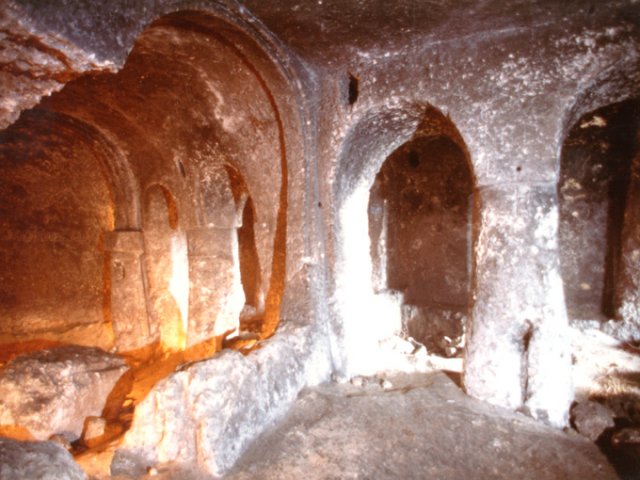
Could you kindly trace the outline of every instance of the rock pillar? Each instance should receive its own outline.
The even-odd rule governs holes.
[[[144,288],[142,263],[141,259],[144,251],[143,233],[135,231],[115,231],[105,234],[105,249],[110,252],[110,283],[111,297],[110,302],[111,316],[116,348],[120,351],[127,351],[143,347],[152,341],[150,335]]]
[[[557,234],[558,224],[558,213],[555,184],[534,185],[505,184],[494,186],[486,186],[479,189],[480,210],[475,255],[476,269],[472,318],[468,333],[464,377],[465,388],[470,395],[497,405],[513,409],[521,408],[535,417],[558,427],[566,426],[569,407],[573,397],[571,377],[570,344],[562,281],[560,275]]]
[[[236,332],[239,327],[239,316],[245,301],[240,275],[237,230],[235,225],[229,228],[221,227],[210,227],[196,228],[188,231],[188,245],[190,288],[189,297],[189,320],[187,345],[190,346],[215,337]]]

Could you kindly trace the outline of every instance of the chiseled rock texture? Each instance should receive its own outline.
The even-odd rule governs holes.
[[[282,417],[290,407],[304,384],[318,383],[327,379],[329,368],[326,352],[317,344],[318,334],[310,327],[291,328],[287,326],[281,328],[280,333],[246,357],[236,351],[226,350],[214,358],[185,366],[158,384],[136,409],[134,421],[114,459],[111,468],[112,475],[141,475],[154,465],[175,462],[182,465],[197,465],[201,471],[211,475],[220,475],[230,468],[252,440],[276,420]]]
[[[85,480],[86,476],[80,466],[75,463],[72,456],[61,446],[53,442],[22,442],[0,437],[0,478],[4,480]]]
[[[82,432],[84,421],[87,416],[99,416],[104,408],[106,399],[118,380],[128,368],[121,358],[98,349],[78,346],[66,346],[17,357],[0,370],[0,425],[20,425],[27,428],[36,440],[45,440],[54,434],[62,434],[71,440],[79,438]]]

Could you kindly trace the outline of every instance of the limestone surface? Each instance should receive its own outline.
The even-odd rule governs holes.
[[[0,370],[0,425],[19,425],[27,428],[35,439],[44,440],[55,434],[62,434],[70,440],[75,440],[81,435],[85,418],[89,416],[99,416],[104,408],[107,398],[117,381],[128,368],[121,358],[96,348],[73,346],[66,346],[17,357]]]
[[[82,470],[74,461],[72,455],[61,446],[53,442],[22,442],[0,437],[0,477],[4,480],[28,480],[32,479],[47,480],[83,480],[87,477]]]

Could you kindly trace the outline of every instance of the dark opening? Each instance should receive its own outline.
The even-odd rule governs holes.
[[[349,72],[348,95],[348,99],[349,105],[355,104],[358,99],[359,93],[359,79],[350,73]]]
[[[242,219],[242,225],[238,230],[239,254],[241,280],[245,296],[245,304],[255,309],[260,307],[260,271],[258,254],[256,246],[254,228],[254,208],[252,199],[249,197],[246,202],[243,210]]]
[[[369,219],[375,289],[380,290],[390,289],[402,292],[404,297],[403,320],[408,334],[426,345],[429,350],[448,355],[457,353],[456,343],[462,332],[463,319],[468,313],[470,284],[470,227],[473,180],[465,155],[458,145],[445,136],[418,138],[401,146],[388,157],[377,175],[370,193]]]
[[[570,131],[563,146],[559,184],[561,265],[568,313],[574,319],[606,319],[615,317],[617,288],[621,256],[621,245],[631,166],[634,152],[639,113],[637,101],[627,101],[602,108],[583,116]]]

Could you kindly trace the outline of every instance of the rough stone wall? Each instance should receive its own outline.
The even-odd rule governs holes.
[[[332,4],[323,11],[323,27],[335,43],[319,47],[301,39],[295,46],[314,60],[343,66],[323,69],[321,94],[334,100],[323,104],[319,147],[322,172],[331,179],[321,193],[321,201],[336,208],[325,213],[326,225],[337,225],[342,203],[355,188],[342,165],[364,164],[376,165],[415,130],[412,119],[415,106],[430,104],[449,115],[466,144],[480,192],[512,190],[487,203],[481,193],[476,220],[477,234],[516,258],[527,259],[522,268],[501,270],[503,266],[483,257],[487,251],[476,244],[474,307],[469,328],[484,325],[495,334],[470,336],[470,353],[465,362],[469,371],[465,381],[469,392],[487,400],[514,407],[522,403],[536,404],[533,414],[563,425],[571,396],[566,316],[559,273],[555,193],[560,149],[569,121],[579,111],[633,96],[637,88],[637,49],[634,25],[622,23],[600,10],[598,20],[587,20],[588,12],[573,5],[571,15],[563,11],[566,5],[519,5],[520,20],[507,25],[490,14],[491,6],[474,22],[458,22],[455,13],[431,12],[441,28],[416,30],[415,24],[396,17],[383,28],[398,29],[379,43],[380,33],[359,36],[347,50],[335,47],[343,39],[357,31],[368,31],[371,25],[357,22],[357,12],[326,13],[337,7]],[[532,286],[517,295],[519,303],[557,336],[546,357],[540,354],[526,356],[519,343],[522,337],[499,331],[499,324],[522,328],[519,312],[495,290],[526,277]],[[524,397],[519,372],[507,380],[491,368],[493,354],[500,349],[512,350],[517,371],[548,371],[549,385],[563,386],[556,398],[548,392],[533,393],[540,384],[531,377]],[[342,313],[356,310],[342,307],[348,300],[338,294],[335,311],[337,332],[348,331],[350,322],[362,333],[365,324]],[[328,269],[339,278],[343,234],[336,228],[333,234],[336,241],[329,251]],[[293,25],[280,26],[274,19],[268,25],[285,38],[297,39]],[[539,248],[532,232],[543,219],[547,229],[544,248]],[[349,73],[359,79],[357,102],[349,103]],[[500,394],[489,392],[488,385],[500,385],[515,392],[514,403]],[[513,220],[493,223],[491,212],[503,209]],[[512,225],[521,214],[526,220],[526,225]],[[528,205],[522,213],[513,210],[516,205]],[[410,8],[402,2],[389,10]],[[614,71],[625,71],[626,83]],[[334,289],[337,293],[344,285],[338,281]],[[519,365],[525,360],[529,366],[524,370]],[[529,191],[547,192],[532,196]],[[377,167],[364,176],[375,175]],[[492,307],[484,311],[485,301]],[[482,264],[486,273],[478,272]],[[414,12],[413,21],[421,12]]]
[[[571,397],[568,326],[561,275],[557,188],[562,144],[572,128],[586,113],[639,95],[638,5],[626,0],[591,6],[579,2],[515,1],[508,10],[500,1],[466,3],[397,1],[380,8],[366,2],[258,2],[211,1],[113,2],[105,6],[61,0],[47,4],[35,0],[7,3],[7,28],[26,29],[45,45],[67,41],[69,50],[87,52],[80,67],[59,67],[74,78],[83,68],[94,72],[68,83],[62,91],[43,100],[32,113],[69,118],[95,133],[93,143],[111,147],[103,176],[113,203],[112,234],[144,233],[144,192],[156,184],[167,190],[175,201],[180,235],[186,235],[189,248],[202,228],[238,228],[241,209],[237,199],[224,205],[215,202],[221,166],[230,165],[242,177],[254,207],[254,233],[264,307],[263,335],[272,334],[279,320],[304,324],[321,339],[309,347],[322,349],[331,342],[333,369],[343,378],[370,368],[385,368],[374,359],[379,340],[399,331],[401,295],[377,294],[374,289],[367,211],[370,189],[387,156],[423,129],[425,121],[449,125],[447,132],[468,158],[474,183],[472,300],[464,381],[468,393],[497,404],[524,410],[557,426],[564,426]],[[22,83],[16,74],[20,61],[7,60],[6,123],[41,96],[62,87],[60,80]],[[23,40],[10,42],[26,58],[35,57],[33,49],[47,54],[30,65],[48,64],[57,54]],[[111,299],[139,295],[139,283],[135,278]],[[126,261],[135,269],[153,247],[148,245],[142,255],[132,247]],[[22,150],[4,142],[3,168]],[[118,249],[109,249],[110,275],[118,274]],[[77,152],[82,142],[71,132],[62,145]],[[34,143],[48,152],[44,134],[34,128]],[[213,266],[197,254],[202,269],[189,269],[193,277]],[[627,259],[627,285],[634,285],[636,272]],[[96,65],[116,65],[119,73],[96,72]],[[297,376],[290,393],[302,387],[306,379]],[[299,363],[307,362],[313,352],[300,352]],[[628,214],[624,229],[629,232],[634,221]],[[58,75],[53,65],[43,79]],[[198,308],[190,289],[189,307]],[[629,246],[625,259],[633,258],[634,246]],[[633,286],[626,297],[635,305]],[[90,171],[74,180],[93,178]],[[86,157],[99,156],[92,146]]]

